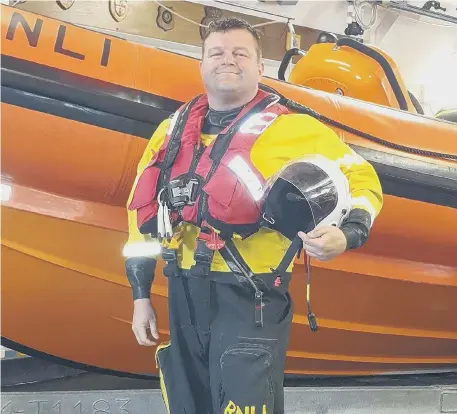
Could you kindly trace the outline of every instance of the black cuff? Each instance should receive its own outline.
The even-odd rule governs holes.
[[[360,247],[364,245],[368,238],[370,230],[371,224],[371,217],[369,213],[362,209],[353,209],[349,214],[342,224],[341,229],[345,236],[347,241],[347,246],[346,250],[355,249]]]
[[[139,299],[150,298],[150,291],[154,277],[155,269],[157,261],[153,258],[147,257],[130,257],[125,262],[125,266],[127,277],[132,288],[133,300]]]

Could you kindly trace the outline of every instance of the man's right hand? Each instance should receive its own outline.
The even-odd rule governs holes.
[[[149,298],[137,299],[134,302],[134,311],[132,325],[132,329],[139,344],[145,346],[152,346],[156,345],[152,338],[158,340],[159,338],[156,322],[156,315]]]

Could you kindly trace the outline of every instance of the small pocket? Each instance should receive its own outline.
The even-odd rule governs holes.
[[[204,192],[208,195],[208,203],[215,207],[226,207],[230,205],[238,182],[237,178],[224,164],[220,164],[213,176],[203,188]]]
[[[245,343],[239,343],[228,348],[220,358],[221,372],[220,397],[220,407],[223,412],[231,413],[242,412],[274,413],[274,390],[272,377],[273,367],[273,357],[270,351],[265,347],[259,344]]]
[[[234,225],[246,225],[258,222],[260,212],[257,203],[249,192],[247,188],[227,166],[221,163],[211,180],[204,186],[203,190],[208,196],[208,211],[204,213],[206,219],[220,221],[227,224]]]

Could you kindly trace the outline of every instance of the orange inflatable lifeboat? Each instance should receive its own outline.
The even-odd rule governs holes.
[[[124,273],[123,246],[127,237],[126,202],[140,156],[158,123],[188,100],[203,91],[197,60],[97,33],[62,22],[2,5],[2,104],[2,270],[2,344],[34,356],[54,358],[59,362],[121,375],[155,375],[154,348],[139,347],[131,331],[132,303],[130,287]],[[362,249],[347,253],[329,262],[312,261],[313,307],[321,330],[313,334],[307,325],[303,265],[296,264],[291,286],[295,312],[285,371],[300,375],[361,375],[410,372],[452,371],[457,369],[457,125],[444,121],[416,115],[409,101],[407,110],[398,109],[389,91],[385,93],[386,101],[376,104],[350,98],[354,86],[340,83],[345,96],[314,89],[312,83],[302,81],[304,60],[297,65],[291,83],[265,78],[264,84],[317,112],[347,143],[376,167],[385,193],[385,205],[374,226],[369,241]],[[161,339],[168,340],[167,285],[159,264],[151,295],[156,308]],[[374,69],[351,60],[354,71],[372,73]],[[321,52],[333,57],[333,45],[323,45]],[[344,60],[342,45],[338,59]]]
[[[288,66],[294,56],[301,56],[295,65],[288,79],[291,83],[361,100],[414,113],[425,114],[418,100],[407,89],[398,68],[389,55],[379,48],[372,45],[368,46],[352,38],[345,38],[337,39],[335,35],[323,32],[319,35],[317,43],[311,46],[307,52],[296,48],[290,49],[285,55],[281,63],[278,75],[280,80],[285,80],[285,73]]]

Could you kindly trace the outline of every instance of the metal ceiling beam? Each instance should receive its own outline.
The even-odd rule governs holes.
[[[434,12],[430,10],[426,10],[406,3],[405,1],[385,1],[385,6],[390,9],[394,9],[402,11],[410,12],[416,14],[429,17],[443,21],[449,22],[457,25],[457,18],[443,13]]]

